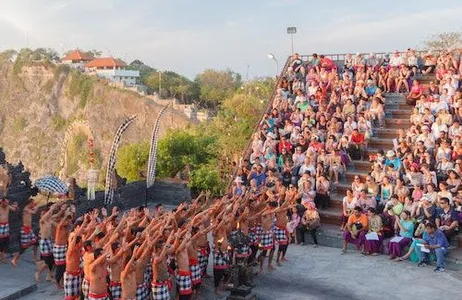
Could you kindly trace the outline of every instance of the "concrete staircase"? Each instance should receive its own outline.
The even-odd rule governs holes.
[[[383,128],[374,127],[373,136],[370,141],[368,147],[365,151],[366,155],[376,153],[381,150],[386,151],[393,149],[393,139],[397,137],[397,132],[399,128],[408,129],[410,124],[410,118],[413,108],[409,106],[405,103],[405,97],[401,94],[390,93],[386,95],[385,108],[386,115],[385,120],[385,124]],[[325,210],[319,210],[321,218],[323,224],[335,225],[339,229],[341,222],[342,200],[346,194],[346,190],[350,188],[355,176],[360,176],[363,180],[371,170],[373,164],[366,160],[357,160],[351,162],[347,167],[347,171],[343,177],[339,178],[339,184],[336,185],[331,193],[331,203],[329,208]],[[458,247],[462,255],[462,235],[458,235],[452,243],[452,247]],[[427,78],[427,82],[432,79]]]

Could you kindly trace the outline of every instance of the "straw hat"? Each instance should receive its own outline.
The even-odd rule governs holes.
[[[392,150],[388,150],[386,155],[387,157],[391,157],[395,156],[395,152]]]

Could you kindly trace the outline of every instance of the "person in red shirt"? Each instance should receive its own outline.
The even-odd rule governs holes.
[[[291,152],[292,146],[290,142],[288,141],[287,140],[285,136],[281,136],[280,140],[277,146],[278,148],[278,152],[279,154],[282,153],[282,149],[286,149],[288,151],[286,152]]]
[[[412,87],[409,94],[406,98],[406,103],[409,105],[414,107],[416,103],[416,101],[420,99],[420,98],[423,93],[423,88],[421,84],[416,80],[414,78],[413,82]]]
[[[332,69],[336,69],[336,65],[335,64],[332,60],[328,58],[323,55],[319,55],[321,67],[324,67],[327,71],[331,71]]]
[[[359,130],[358,129],[354,129],[350,137],[349,142],[349,149],[350,155],[353,160],[362,160],[363,158],[363,148],[365,144],[365,137],[363,133],[359,132]]]

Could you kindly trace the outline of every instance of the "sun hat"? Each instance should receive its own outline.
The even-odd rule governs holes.
[[[387,157],[391,157],[395,156],[395,152],[392,150],[388,150],[386,155]]]

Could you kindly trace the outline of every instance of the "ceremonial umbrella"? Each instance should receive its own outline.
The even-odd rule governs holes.
[[[50,176],[45,176],[35,181],[35,185],[38,189],[40,192],[44,192],[50,194],[66,195],[67,194],[69,190],[66,184],[60,180],[60,179],[55,176],[54,176],[48,175]]]

